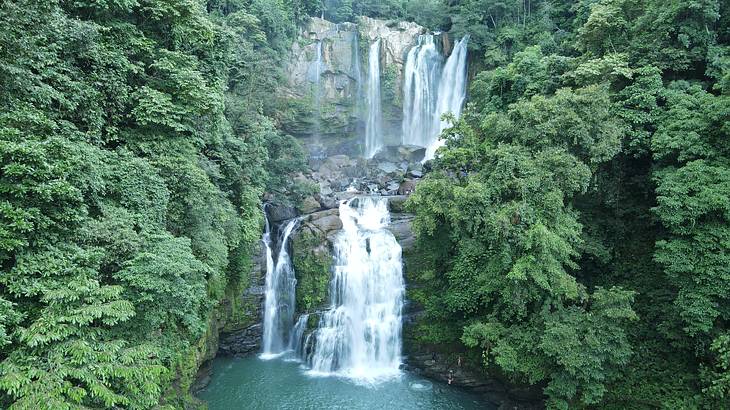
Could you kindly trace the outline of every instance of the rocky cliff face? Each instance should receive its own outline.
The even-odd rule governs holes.
[[[342,154],[357,156],[362,148],[358,136],[363,135],[363,117],[366,109],[363,91],[366,87],[368,75],[367,71],[368,45],[377,39],[381,38],[381,75],[385,141],[395,144],[400,142],[400,125],[402,108],[400,104],[403,67],[407,53],[416,44],[418,35],[425,32],[424,28],[414,23],[384,21],[361,16],[356,23],[335,24],[319,18],[311,18],[292,46],[285,68],[286,84],[281,91],[287,105],[279,121],[286,132],[302,139],[312,152],[321,152],[325,155]]]

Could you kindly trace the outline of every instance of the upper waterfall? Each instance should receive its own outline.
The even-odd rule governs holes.
[[[386,229],[390,221],[386,199],[362,197],[342,203],[339,209],[343,227],[335,242],[335,265],[330,287],[331,306],[323,315],[316,333],[314,352],[311,358],[312,374],[336,374],[362,381],[371,382],[398,375],[401,361],[401,318],[405,289],[402,271],[401,248],[392,233]]]
[[[382,124],[380,65],[380,53],[381,39],[378,39],[369,47],[368,64],[367,103],[367,116],[365,146],[365,158],[372,158],[383,145]]]
[[[274,264],[271,235],[271,228],[267,217],[266,224],[266,229],[262,239],[266,248],[266,266],[267,264],[263,331],[263,355],[275,355],[289,349],[289,335],[292,328],[295,303],[295,290],[296,280],[288,250],[288,241],[298,222],[298,219],[292,219],[286,226],[282,234],[276,263]]]
[[[433,35],[421,35],[418,41],[418,45],[409,51],[404,70],[402,144],[422,146],[427,148],[425,159],[432,159],[437,148],[444,143],[437,137],[449,125],[440,119],[442,115],[449,112],[459,118],[466,95],[466,81],[467,51],[468,35],[457,42],[451,54],[444,64],[444,59],[436,46]]]
[[[436,115],[438,86],[443,62],[443,58],[437,49],[433,35],[420,35],[416,46],[409,51],[404,69],[403,104],[403,113],[402,138],[403,144],[426,147],[431,144],[432,137],[435,133],[433,119]]]
[[[433,158],[437,149],[444,144],[444,141],[438,138],[441,132],[449,126],[448,122],[441,120],[441,116],[446,113],[452,113],[456,119],[460,117],[466,94],[467,70],[467,47],[469,36],[467,35],[457,42],[453,50],[444,67],[439,85],[436,114],[434,120],[436,123],[432,129],[437,130],[436,139],[427,146],[426,159]]]

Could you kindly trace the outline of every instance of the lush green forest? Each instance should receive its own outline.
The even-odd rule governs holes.
[[[360,15],[410,21],[457,36],[470,34],[470,90],[466,113],[445,135],[447,144],[409,200],[422,260],[409,296],[426,307],[428,320],[419,333],[425,343],[469,352],[468,359],[514,382],[542,388],[549,408],[730,408],[730,1],[713,0],[5,0],[0,9],[0,409],[185,408],[199,344],[223,295],[241,290],[262,225],[261,203],[265,193],[301,192],[290,175],[306,168],[306,155],[295,139],[276,129],[283,106],[276,93],[282,61],[302,22],[311,15],[346,22]]]
[[[482,55],[471,87],[468,112],[448,134],[448,147],[410,201],[427,266],[421,279],[427,287],[417,295],[429,308],[432,323],[424,328],[424,338],[438,344],[463,344],[472,348],[475,361],[518,382],[543,386],[551,408],[728,408],[730,404],[730,334],[727,327],[730,311],[730,3],[719,1],[669,1],[635,0],[513,2],[476,0],[453,3],[453,32],[472,34],[474,48]]]
[[[212,309],[227,289],[240,288],[241,273],[248,269],[251,247],[260,237],[262,218],[260,207],[263,191],[286,182],[280,177],[304,165],[302,153],[291,137],[279,134],[266,114],[277,79],[277,62],[301,15],[286,7],[272,8],[269,1],[238,2],[160,1],[31,1],[5,1],[0,7],[0,252],[0,408],[35,409],[102,408],[149,408],[161,404],[180,408],[195,369],[188,369],[197,342],[205,332]]]

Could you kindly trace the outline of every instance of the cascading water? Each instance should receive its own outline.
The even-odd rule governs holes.
[[[452,53],[444,64],[444,60],[434,44],[434,35],[423,35],[419,37],[417,46],[410,50],[406,60],[405,71],[403,117],[403,144],[415,145],[427,148],[425,159],[432,159],[437,148],[444,143],[438,139],[441,132],[449,125],[441,120],[441,116],[448,112],[452,112],[457,119],[460,115],[466,95],[466,72],[468,35],[457,42]]]
[[[267,265],[263,330],[263,358],[269,358],[284,352],[289,346],[289,335],[292,328],[295,303],[295,290],[296,280],[288,250],[288,242],[291,235],[298,223],[298,219],[294,219],[288,222],[281,236],[280,247],[276,262],[274,263],[273,256],[270,225],[267,218],[265,232],[263,236],[263,241],[266,247]]]
[[[441,120],[441,116],[445,113],[452,113],[457,120],[460,116],[466,95],[467,69],[467,47],[469,36],[467,35],[455,44],[454,48],[444,67],[439,85],[438,98],[434,129],[438,131],[437,137],[431,144],[427,146],[426,158],[433,158],[437,149],[444,144],[444,141],[438,138],[438,135],[451,124],[446,121]]]
[[[402,275],[401,248],[392,233],[386,229],[390,219],[386,200],[367,197],[360,197],[341,204],[339,209],[343,227],[335,242],[335,263],[330,292],[331,302],[330,308],[322,316],[315,334],[314,351],[310,359],[311,373],[317,375],[339,375],[365,382],[374,382],[398,375],[401,361],[401,315],[404,298],[404,281]]]
[[[309,314],[302,314],[297,321],[292,330],[289,345],[289,349],[293,351],[297,356],[301,357],[304,352],[304,335],[308,325]]]
[[[407,56],[404,71],[404,88],[403,123],[402,128],[404,145],[415,145],[425,147],[431,143],[431,138],[435,134],[433,118],[436,114],[438,85],[441,73],[441,68],[443,64],[443,58],[437,49],[433,35],[421,35],[418,39],[417,46],[411,49]]]
[[[368,65],[367,101],[368,105],[367,110],[367,116],[365,146],[365,157],[372,158],[383,145],[382,126],[381,96],[380,65],[380,50],[381,40],[377,39],[369,48]]]

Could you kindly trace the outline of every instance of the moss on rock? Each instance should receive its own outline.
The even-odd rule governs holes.
[[[297,313],[313,312],[323,307],[327,301],[332,265],[332,256],[327,244],[326,236],[321,231],[305,226],[293,240],[293,262],[297,278],[296,295]]]

